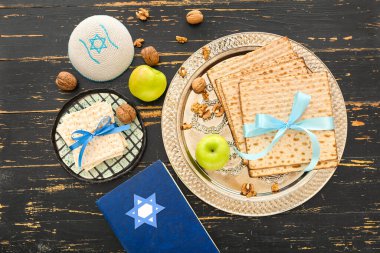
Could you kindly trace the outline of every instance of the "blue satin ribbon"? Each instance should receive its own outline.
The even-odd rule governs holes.
[[[249,160],[256,160],[265,156],[269,152],[285,133],[289,129],[306,132],[311,140],[312,152],[312,157],[309,164],[304,171],[311,171],[318,163],[320,156],[320,148],[318,140],[315,134],[313,134],[310,130],[334,130],[334,122],[333,117],[320,117],[307,119],[296,122],[302,115],[308,106],[312,96],[298,91],[295,95],[291,113],[289,117],[288,122],[284,122],[273,117],[273,116],[266,114],[256,114],[255,123],[253,124],[245,124],[243,128],[244,134],[246,138],[262,135],[276,130],[277,132],[272,141],[264,150],[256,154],[248,154],[240,152],[235,148],[237,153],[244,159]]]
[[[93,133],[83,130],[77,130],[72,133],[72,139],[76,141],[75,143],[70,146],[70,150],[73,150],[81,146],[82,146],[81,150],[80,151],[78,160],[79,168],[81,168],[83,155],[86,147],[89,142],[96,136],[103,136],[105,135],[118,133],[130,129],[130,125],[125,125],[118,127],[116,123],[111,124],[111,117],[107,116],[102,118],[98,124],[96,129]]]

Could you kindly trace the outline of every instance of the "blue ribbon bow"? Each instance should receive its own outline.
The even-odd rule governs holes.
[[[89,142],[96,136],[102,136],[110,134],[118,133],[130,129],[130,125],[125,125],[118,127],[116,123],[111,124],[111,116],[107,116],[102,118],[98,124],[96,129],[93,133],[83,130],[77,130],[72,133],[72,139],[76,141],[75,143],[70,146],[70,150],[73,150],[81,146],[82,146],[81,150],[80,151],[78,160],[79,168],[81,168],[82,162],[82,158],[86,147]]]
[[[333,117],[320,117],[307,119],[297,122],[296,122],[302,115],[308,106],[312,96],[298,91],[295,95],[291,113],[288,122],[284,122],[273,117],[273,116],[266,114],[256,114],[255,123],[253,124],[245,124],[243,128],[244,134],[246,138],[262,135],[272,131],[277,131],[277,132],[272,141],[264,150],[256,154],[248,154],[240,152],[235,148],[237,153],[244,159],[249,160],[256,160],[265,156],[282,137],[288,129],[299,131],[303,131],[308,134],[311,141],[312,149],[312,157],[309,164],[304,171],[311,171],[318,163],[320,156],[320,148],[318,140],[315,134],[313,134],[310,130],[334,130],[334,124]]]

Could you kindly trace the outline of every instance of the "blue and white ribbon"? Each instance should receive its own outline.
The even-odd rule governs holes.
[[[75,143],[70,146],[70,150],[73,150],[81,146],[82,146],[81,150],[80,151],[78,160],[79,168],[81,168],[83,155],[87,144],[92,141],[94,137],[99,136],[105,136],[105,135],[118,133],[130,129],[130,125],[125,125],[118,127],[116,123],[111,124],[111,117],[107,116],[102,118],[98,124],[96,129],[93,133],[83,130],[77,130],[72,133],[72,139],[76,141]]]
[[[310,95],[298,91],[295,95],[291,113],[289,117],[288,122],[284,122],[273,117],[273,116],[266,114],[256,114],[255,123],[253,124],[245,124],[243,128],[244,134],[246,138],[259,136],[276,130],[277,132],[272,141],[264,150],[256,154],[248,154],[240,152],[235,148],[237,153],[244,159],[249,160],[256,160],[263,157],[269,153],[269,152],[285,133],[289,129],[306,132],[311,140],[312,152],[312,157],[310,163],[303,171],[311,171],[318,163],[320,156],[320,146],[317,137],[310,130],[334,130],[334,122],[333,117],[320,117],[307,119],[296,122],[301,117],[308,106],[311,99]]]

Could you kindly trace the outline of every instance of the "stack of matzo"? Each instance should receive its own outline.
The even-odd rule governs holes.
[[[243,124],[254,123],[256,113],[267,113],[286,122],[291,109],[294,96],[298,90],[312,96],[312,101],[302,119],[323,116],[332,116],[330,89],[326,72],[311,74],[304,61],[293,50],[290,42],[285,36],[243,56],[236,57],[215,66],[208,71],[208,76],[220,101],[224,107],[234,141],[237,148],[244,153],[259,153],[271,142],[275,133],[268,134],[252,138],[244,138],[243,131]],[[248,166],[250,176],[255,177],[279,174],[302,170],[310,161],[312,152],[310,146],[310,142],[307,135],[300,132],[288,131],[267,156],[255,161],[243,161]],[[320,140],[321,148],[320,162],[316,168],[326,168],[335,166],[337,162],[337,157],[334,131],[314,131]]]
[[[69,147],[75,142],[72,138],[72,133],[77,130],[84,130],[93,133],[102,118],[106,116],[111,117],[111,121],[114,122],[114,114],[111,105],[105,102],[98,102],[91,106],[80,111],[68,114],[61,118],[61,122],[57,128],[57,131]],[[102,136],[97,136],[90,142],[88,144],[84,152],[82,159],[82,169],[88,170],[98,165],[104,161],[122,155],[127,145],[127,142],[120,132],[119,133]],[[80,150],[82,146],[73,150],[72,152],[76,166],[79,167],[78,160]]]

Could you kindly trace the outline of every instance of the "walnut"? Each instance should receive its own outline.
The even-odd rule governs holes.
[[[209,110],[207,110],[203,113],[202,118],[203,120],[207,120],[211,118],[211,111]]]
[[[202,48],[202,53],[204,60],[208,60],[210,55],[210,53],[211,51],[209,47],[205,46],[203,47]]]
[[[241,195],[246,196],[248,198],[254,196],[258,195],[257,194],[254,190],[254,188],[252,184],[250,183],[244,183],[241,188]]]
[[[194,103],[191,107],[191,111],[195,113],[199,116],[202,117],[205,112],[207,108],[207,105],[205,104]]]
[[[183,123],[180,128],[182,130],[187,130],[192,128],[192,125],[187,123]]]
[[[279,185],[276,181],[271,187],[271,191],[274,193],[279,192],[280,188],[279,190]]]
[[[143,38],[139,38],[135,40],[133,44],[134,44],[134,46],[139,48],[142,47],[143,42],[144,44],[144,39]]]
[[[149,16],[149,12],[148,10],[143,8],[139,8],[139,9],[136,13],[136,17],[139,19],[143,21],[146,21]]]
[[[159,55],[155,48],[151,46],[150,46],[143,49],[142,48],[141,54],[146,64],[150,66],[154,66],[158,64],[159,60]]]
[[[178,42],[182,44],[186,43],[188,40],[186,37],[178,36],[176,36],[177,43]]]
[[[184,67],[180,67],[179,71],[178,69],[178,73],[181,77],[185,77],[187,73],[186,69]]]
[[[214,105],[213,108],[213,112],[214,112],[216,117],[220,117],[224,114],[224,110],[223,106],[219,103],[218,103]]]
[[[55,82],[59,89],[63,90],[64,91],[69,91],[74,90],[77,86],[77,80],[75,76],[68,72],[63,71],[58,74],[58,75]]]
[[[201,77],[199,77],[195,79],[194,80],[192,83],[192,88],[195,93],[199,94],[203,92],[205,90],[206,86],[206,81]]]
[[[205,89],[202,93],[202,96],[203,100],[208,101],[209,99],[209,92],[208,94],[206,90]]]
[[[117,117],[122,123],[127,124],[131,123],[136,117],[136,112],[134,108],[130,105],[126,103],[125,103],[121,105],[116,109],[116,115]]]
[[[258,195],[257,194],[255,191],[251,191],[249,192],[248,193],[246,196],[248,198]]]
[[[194,25],[199,24],[203,22],[203,14],[198,10],[193,10],[189,12],[188,12],[186,16],[186,19],[188,23]]]

